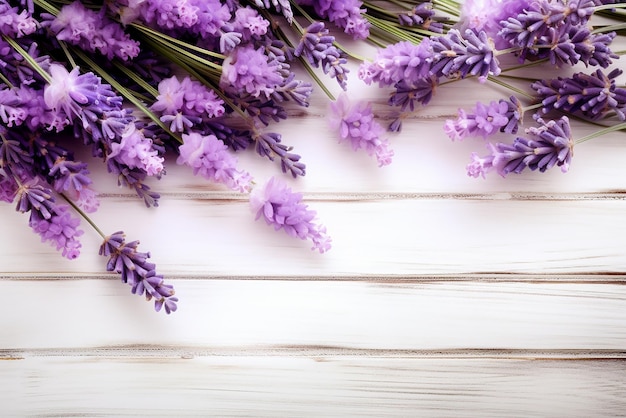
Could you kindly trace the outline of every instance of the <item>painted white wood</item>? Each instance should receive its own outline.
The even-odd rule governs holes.
[[[439,417],[620,417],[626,408],[626,372],[624,360],[538,360],[459,359],[354,357],[349,355],[308,357],[290,356],[218,356],[187,359],[127,357],[39,357],[20,360],[0,361],[0,374],[13,383],[0,392],[0,410],[6,416],[119,416],[317,417],[399,417],[416,416]]]
[[[129,287],[115,280],[90,279],[80,280],[28,280],[0,281],[0,293],[20,303],[0,304],[2,348],[16,350],[150,344],[164,346],[188,345],[203,348],[286,346],[325,346],[358,349],[443,350],[453,349],[600,350],[623,350],[626,345],[626,291],[622,283],[520,283],[500,282],[368,283],[364,281],[240,280],[174,280],[180,300],[180,310],[169,316],[153,313],[152,305],[131,294]]]
[[[338,142],[326,123],[328,100],[317,90],[308,109],[290,109],[290,119],[270,127],[307,162],[307,177],[294,180],[283,176],[318,213],[333,239],[333,249],[324,256],[310,251],[308,245],[253,221],[244,196],[194,176],[170,157],[166,177],[150,184],[163,195],[159,209],[147,209],[125,189],[119,189],[99,161],[90,160],[96,188],[102,195],[102,207],[93,218],[107,234],[122,229],[142,247],[177,288],[181,310],[170,316],[156,313],[113,275],[103,274],[104,260],[97,255],[99,236],[85,226],[82,258],[68,262],[28,230],[26,217],[4,203],[0,207],[3,229],[0,251],[0,410],[1,416],[465,416],[582,417],[625,416],[626,284],[626,161],[625,132],[617,132],[576,146],[570,172],[527,173],[503,179],[496,175],[485,180],[466,177],[465,168],[471,152],[485,148],[482,139],[452,143],[441,130],[444,119],[454,117],[458,108],[509,96],[499,87],[467,80],[441,87],[431,105],[416,110],[405,122],[402,133],[389,135],[395,154],[393,165],[379,169],[373,159]],[[370,100],[383,123],[394,116],[385,104],[388,91],[351,82],[350,97]],[[260,182],[279,173],[277,166],[248,151],[239,153],[240,165]],[[593,132],[595,128],[572,121],[576,139]]]
[[[151,252],[153,260],[164,274],[272,276],[311,276],[332,277],[346,275],[419,275],[479,273],[594,273],[626,271],[626,201],[621,198],[594,200],[514,200],[505,195],[493,195],[483,199],[421,198],[379,199],[375,196],[359,201],[312,201],[309,206],[317,210],[320,222],[326,226],[334,247],[323,255],[310,250],[311,243],[290,237],[280,230],[278,234],[261,220],[255,221],[246,200],[234,201],[169,198],[157,209],[148,210],[133,200],[113,198],[107,200],[93,218],[107,234],[123,229],[130,240],[141,239],[141,249]],[[69,261],[62,258],[51,245],[41,243],[25,224],[28,218],[4,206],[7,235],[16,238],[0,241],[0,272],[98,273],[103,271],[106,260],[97,254],[101,239],[86,224],[83,253],[79,259]]]

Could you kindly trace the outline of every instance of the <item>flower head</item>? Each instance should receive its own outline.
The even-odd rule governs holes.
[[[222,183],[233,189],[241,192],[245,192],[249,190],[252,178],[249,173],[237,169],[237,159],[229,152],[228,148],[223,142],[213,135],[204,136],[194,132],[189,134],[183,134],[184,143],[178,148],[180,156],[176,159],[178,164],[185,164],[193,168],[193,172],[211,180]]]
[[[283,229],[288,235],[302,239],[310,239],[313,243],[313,250],[317,249],[321,253],[328,251],[331,246],[331,239],[326,234],[326,228],[316,223],[316,211],[309,209],[307,205],[302,202],[302,194],[293,192],[288,186],[273,177],[265,185],[257,187],[250,194],[250,206],[257,219],[263,217],[267,224],[272,226],[277,230]]]
[[[237,91],[243,91],[254,96],[262,95],[269,97],[276,88],[282,84],[283,78],[280,73],[280,63],[276,61],[269,61],[262,48],[256,49],[250,46],[242,46],[235,49],[227,58],[224,62],[220,82],[220,86],[225,89]]]
[[[108,258],[106,270],[120,274],[122,282],[131,285],[132,294],[145,295],[147,301],[155,298],[155,310],[160,311],[163,307],[168,315],[177,310],[178,298],[174,296],[175,292],[172,286],[164,282],[163,276],[156,273],[156,265],[148,261],[150,253],[138,252],[139,241],[126,242],[125,235],[121,230],[111,235],[106,237],[99,250],[99,254]]]
[[[387,139],[382,137],[385,131],[383,127],[375,120],[371,105],[369,103],[362,101],[351,103],[347,95],[342,93],[336,101],[330,103],[329,122],[331,127],[339,132],[340,141],[349,140],[352,146],[353,150],[365,149],[368,154],[375,156],[380,167],[390,164],[394,153],[389,147]]]
[[[559,119],[546,121],[538,118],[539,126],[527,129],[527,133],[531,135],[531,138],[517,137],[512,144],[499,143],[495,144],[488,144],[492,154],[482,158],[472,153],[472,161],[468,166],[468,175],[475,177],[482,175],[494,169],[503,177],[510,173],[520,173],[527,168],[543,172],[555,166],[560,166],[562,172],[566,172],[569,168],[573,152],[574,141],[571,136],[571,132],[568,118],[564,116]]]

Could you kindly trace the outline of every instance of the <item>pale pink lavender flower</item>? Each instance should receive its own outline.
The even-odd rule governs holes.
[[[111,149],[109,154],[107,155],[107,159],[116,159],[129,168],[138,168],[145,172],[149,176],[160,176],[163,170],[163,164],[164,158],[159,155],[158,151],[153,148],[153,143],[151,139],[145,137],[142,131],[137,129],[134,123],[130,123],[126,127],[122,134],[119,142],[112,141],[110,145]]]
[[[370,155],[375,156],[380,167],[390,164],[394,153],[389,147],[388,139],[382,137],[386,131],[374,118],[371,104],[364,101],[358,101],[351,103],[347,95],[343,92],[337,100],[331,103],[328,118],[330,126],[339,133],[340,141],[349,141],[354,150],[363,149]]]
[[[263,95],[267,98],[274,92],[276,88],[282,84],[283,78],[280,73],[281,65],[277,60],[269,61],[262,47],[257,49],[251,46],[241,46],[234,49],[234,51],[224,60],[220,82],[220,87],[226,90],[238,92],[245,92],[256,97]]]
[[[555,166],[560,166],[562,172],[568,171],[573,153],[574,142],[571,136],[569,120],[565,115],[559,119],[546,121],[537,118],[539,126],[530,128],[525,131],[533,138],[516,138],[512,144],[497,143],[488,145],[491,153],[481,158],[476,153],[472,153],[472,161],[467,167],[468,175],[474,177],[483,176],[490,171],[495,170],[503,177],[510,173],[520,173],[526,168],[543,172]]]
[[[120,274],[122,282],[131,285],[131,293],[145,296],[148,301],[155,299],[155,311],[160,311],[163,307],[167,315],[177,310],[178,298],[174,296],[175,292],[173,286],[165,283],[162,275],[156,273],[156,265],[148,261],[150,253],[138,252],[139,241],[126,242],[125,234],[121,231],[105,237],[98,254],[108,258],[106,270]]]
[[[109,19],[104,13],[107,8],[103,8],[99,14],[87,8],[79,1],[75,1],[62,7],[56,17],[49,15],[43,15],[47,20],[43,22],[57,39],[78,46],[88,52],[98,52],[110,59],[114,57],[126,61],[137,56],[139,52],[139,43],[131,39],[119,24]]]
[[[289,236],[296,237],[304,240],[308,239],[313,242],[312,250],[318,250],[321,254],[331,249],[331,239],[327,236],[325,227],[317,223],[316,211],[308,209],[308,205],[302,202],[302,193],[294,193],[286,184],[273,177],[263,185],[254,188],[250,195],[250,206],[257,220],[262,217],[268,225],[273,226],[275,230],[283,229]]]
[[[587,74],[580,72],[574,74],[570,77],[559,77],[555,79],[535,81],[531,86],[537,92],[537,97],[541,102],[543,106],[541,110],[544,114],[556,109],[575,114],[579,114],[590,120],[596,120],[615,115],[621,120],[626,120],[626,89],[616,86],[615,80],[624,72],[617,68],[605,75],[600,69],[591,74]]]
[[[224,184],[230,188],[242,192],[247,192],[250,188],[251,178],[250,174],[244,171],[237,169],[237,159],[229,152],[228,148],[223,142],[213,135],[208,135],[204,136],[196,132],[182,135],[184,143],[178,147],[179,155],[177,159],[177,164],[185,164],[192,168],[195,175],[199,174],[207,179]]]

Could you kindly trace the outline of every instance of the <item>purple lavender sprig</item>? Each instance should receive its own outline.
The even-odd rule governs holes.
[[[626,89],[616,86],[615,80],[623,73],[622,69],[617,68],[606,74],[599,69],[590,75],[580,72],[574,74],[570,77],[560,77],[548,80],[538,80],[531,85],[542,105],[541,112],[545,114],[553,110],[558,110],[581,115],[590,120],[599,120],[615,115],[621,120],[626,120]]]
[[[323,22],[317,21],[305,28],[302,36],[294,51],[294,56],[305,58],[309,63],[315,67],[321,67],[325,73],[336,79],[343,90],[347,90],[347,74],[350,72],[346,66],[347,60],[339,49],[333,45],[335,37],[330,35]]]
[[[105,237],[99,251],[100,256],[108,257],[106,270],[120,274],[123,283],[131,285],[131,293],[139,295],[145,295],[147,301],[155,299],[155,311],[160,311],[163,307],[167,314],[176,311],[178,298],[174,296],[175,292],[173,286],[165,283],[163,276],[156,273],[156,265],[146,260],[150,257],[150,253],[138,252],[139,241],[126,242],[126,236],[121,230]]]
[[[327,236],[325,227],[316,223],[316,211],[309,209],[307,205],[302,202],[302,194],[293,192],[290,188],[276,178],[272,177],[262,186],[257,186],[250,195],[250,206],[257,220],[262,217],[268,225],[273,226],[275,230],[284,230],[289,236],[311,240],[313,244],[312,250],[318,250],[321,254],[331,249],[331,239]]]
[[[394,153],[390,147],[387,139],[383,136],[385,131],[383,127],[375,120],[371,104],[363,101],[359,101],[351,102],[346,94],[342,93],[337,100],[330,103],[330,110],[328,118],[331,128],[339,134],[340,142],[344,141],[349,142],[353,150],[363,149],[369,154],[376,157],[379,167],[391,164]]]
[[[477,153],[472,153],[471,157],[472,161],[467,167],[468,176],[475,177],[481,176],[484,178],[486,173],[494,170],[504,177],[510,173],[520,174],[526,168],[543,172],[555,166],[560,166],[562,172],[568,171],[573,154],[574,141],[572,137],[568,116],[563,116],[559,119],[546,121],[538,119],[539,126],[527,129],[526,133],[532,136],[529,138],[517,137],[512,144],[498,143],[488,143],[490,154],[480,158]]]

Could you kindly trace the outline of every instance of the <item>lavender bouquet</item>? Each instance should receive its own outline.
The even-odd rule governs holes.
[[[0,199],[29,214],[28,226],[70,260],[80,256],[81,218],[103,238],[99,253],[107,259],[106,270],[118,274],[134,293],[155,301],[155,310],[176,311],[178,299],[137,241],[127,241],[122,230],[106,235],[88,216],[99,208],[97,190],[86,163],[74,158],[86,146],[95,158],[101,160],[120,186],[130,188],[149,207],[158,206],[159,196],[147,183],[165,175],[166,154],[174,154],[176,164],[189,166],[195,174],[249,197],[252,214],[293,237],[310,240],[320,254],[330,249],[331,240],[313,210],[277,176],[258,186],[238,162],[235,153],[248,150],[278,164],[282,173],[295,178],[306,174],[305,163],[272,127],[287,117],[289,107],[307,106],[314,87],[322,89],[329,97],[329,125],[335,129],[339,140],[370,154],[382,168],[391,163],[394,154],[384,132],[401,130],[404,117],[434,99],[437,86],[473,78],[507,87],[512,94],[466,111],[460,108],[457,119],[446,121],[441,133],[457,141],[473,135],[487,139],[497,132],[513,135],[512,143],[488,142],[485,155],[472,154],[467,170],[474,178],[495,171],[503,176],[528,169],[544,171],[556,165],[566,172],[571,162],[574,144],[625,127],[626,90],[616,84],[623,71],[614,65],[621,52],[611,50],[612,41],[626,30],[626,5],[602,0],[471,0],[461,3],[451,0],[427,1],[291,0],[75,0],[0,0]],[[353,76],[384,91],[395,116],[386,128],[380,124],[371,104],[350,99],[346,77]],[[575,139],[568,118],[581,118],[600,127],[595,134]],[[538,79],[517,74],[519,70],[537,65],[550,65],[554,78]],[[374,57],[360,57],[349,49],[361,41],[376,46]],[[524,136],[516,136],[525,118],[537,125],[526,129]],[[334,97],[327,85],[333,82],[346,92]],[[292,70],[296,62],[307,70],[300,79]],[[572,73],[563,70],[582,66],[596,69]],[[350,74],[350,62],[359,68]],[[346,44],[336,42],[340,33]]]

